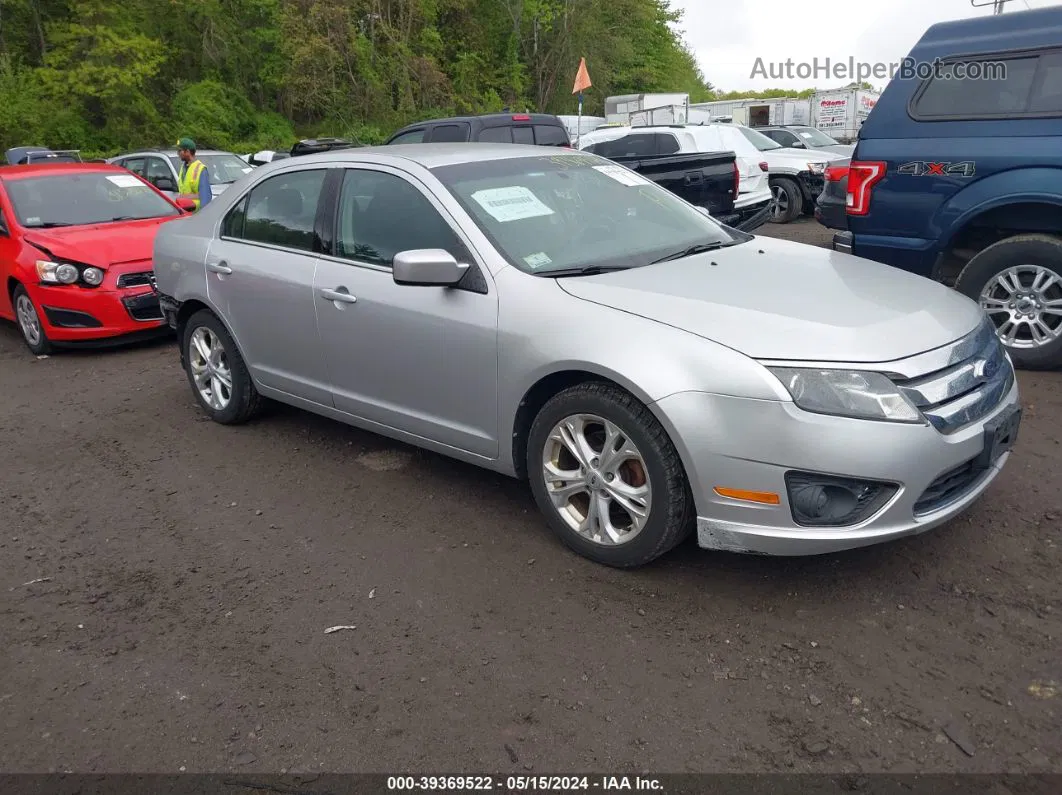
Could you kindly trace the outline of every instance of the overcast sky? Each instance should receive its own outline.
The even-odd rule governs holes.
[[[936,22],[991,14],[991,8],[974,8],[968,0],[817,0],[813,3],[794,0],[671,0],[672,7],[685,11],[681,26],[706,78],[720,90],[759,90],[767,88],[834,88],[847,82],[818,78],[784,80],[750,77],[758,57],[767,65],[787,61],[811,63],[816,56],[821,64],[855,58],[856,62],[895,64],[903,59],[928,26]],[[1062,4],[1062,0],[1008,0],[1004,13]],[[869,79],[878,88],[888,81]],[[990,0],[974,0],[979,4]]]

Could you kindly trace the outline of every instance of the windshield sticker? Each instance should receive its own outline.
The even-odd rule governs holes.
[[[551,264],[552,262],[551,258],[543,252],[539,252],[523,258],[525,262],[530,268],[535,269]]]
[[[136,176],[130,175],[117,175],[105,177],[107,180],[119,187],[126,188],[136,188],[143,187],[144,183],[139,180]]]
[[[648,184],[648,181],[630,170],[618,165],[604,165],[592,167],[597,171],[610,177],[621,184],[628,186],[635,186]]]
[[[25,226],[38,226],[42,225],[42,218],[34,216],[26,218],[25,222]]]
[[[488,213],[496,220],[503,223],[536,217],[552,215],[553,211],[539,200],[529,189],[521,186],[482,190],[472,194],[472,198]]]

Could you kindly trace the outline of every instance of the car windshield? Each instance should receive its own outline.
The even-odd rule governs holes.
[[[738,126],[737,129],[760,151],[765,151],[783,147],[765,135],[748,127]]]
[[[20,224],[29,228],[85,225],[118,221],[178,216],[180,212],[173,204],[132,174],[101,171],[47,175],[6,180],[5,185]]]
[[[800,137],[810,146],[833,146],[838,145],[838,141],[826,134],[814,128],[802,128],[796,131]]]
[[[719,224],[660,186],[621,166],[593,154],[572,154],[485,160],[441,167],[433,171],[507,260],[521,270],[539,275],[584,269],[640,267],[695,246],[721,246],[752,239]]]
[[[211,184],[225,184],[234,182],[253,169],[250,165],[235,154],[227,153],[220,153],[216,154],[197,154],[196,159],[200,160],[208,169]],[[177,156],[172,156],[171,161],[179,175],[184,164]]]

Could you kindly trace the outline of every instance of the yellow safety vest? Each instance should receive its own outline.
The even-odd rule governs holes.
[[[205,166],[200,160],[194,160],[183,167],[180,174],[178,184],[178,190],[179,198],[193,199],[195,203],[196,210],[200,209],[199,188],[200,178]]]

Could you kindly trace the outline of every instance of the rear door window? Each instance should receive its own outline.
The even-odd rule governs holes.
[[[242,240],[272,244],[305,251],[313,251],[314,227],[318,202],[327,171],[322,169],[296,171],[280,174],[266,179],[251,190],[245,206],[243,202],[229,213],[234,217],[225,220],[226,229],[238,230],[242,226]],[[244,219],[238,217],[245,212]]]
[[[459,124],[446,124],[435,126],[431,131],[430,142],[467,142],[469,139],[469,125],[465,123]]]
[[[996,59],[982,59],[944,64],[942,75],[930,77],[915,97],[911,114],[917,119],[970,119],[1002,117],[1026,112],[1038,62],[1038,56]],[[980,79],[973,79],[974,70],[980,70]]]
[[[145,176],[145,158],[131,158],[122,162],[123,167],[140,176]]]
[[[553,146],[568,147],[570,144],[566,131],[563,127],[552,125],[535,125],[534,130],[535,144],[542,146]]]
[[[508,126],[500,126],[498,127],[489,127],[482,130],[479,135],[479,142],[513,143],[512,129]]]

